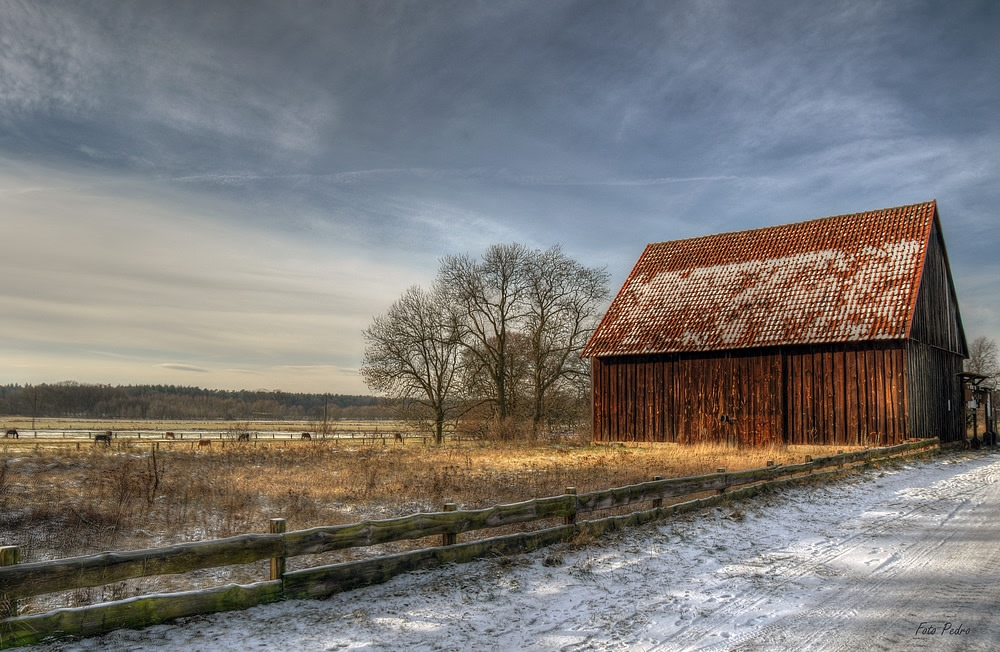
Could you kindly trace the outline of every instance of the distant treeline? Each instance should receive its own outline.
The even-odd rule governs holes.
[[[69,381],[52,384],[0,386],[0,414],[42,417],[99,418],[236,420],[273,419],[318,420],[391,418],[394,412],[382,399],[372,396],[294,393],[278,391],[252,390],[227,391],[168,385],[137,385],[131,386],[91,385]]]

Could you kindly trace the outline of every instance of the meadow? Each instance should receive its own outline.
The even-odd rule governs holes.
[[[146,433],[141,438],[118,435],[111,446],[94,443],[79,433],[106,429],[107,423],[46,424],[49,431],[63,427],[63,438],[33,438],[22,426],[20,440],[0,439],[0,545],[19,545],[24,562],[91,554],[102,551],[140,549],[268,530],[269,518],[285,518],[289,530],[399,516],[421,511],[440,511],[446,502],[471,509],[561,494],[570,486],[582,492],[644,482],[656,476],[679,477],[763,467],[769,462],[788,464],[837,452],[823,447],[790,447],[751,449],[665,444],[596,445],[576,438],[519,445],[450,440],[438,448],[415,436],[398,440],[376,435],[375,424],[351,424],[352,435],[304,440],[294,438],[304,424],[287,425],[288,438],[254,438],[247,442],[224,438],[204,448],[186,440],[168,441],[156,436],[152,423],[129,424],[129,430]],[[100,595],[75,596],[67,604],[122,597],[134,589],[113,586]],[[154,427],[187,432],[215,432],[217,424],[161,424]],[[261,578],[258,569],[238,569],[224,577],[228,581],[253,581]],[[357,436],[358,428],[372,436]],[[382,422],[379,433],[390,432]]]

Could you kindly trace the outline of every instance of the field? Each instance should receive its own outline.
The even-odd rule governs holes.
[[[38,433],[62,433],[37,437],[20,425],[21,439],[0,439],[0,545],[18,545],[25,562],[95,553],[99,551],[137,549],[267,530],[269,518],[286,518],[289,530],[439,510],[448,502],[467,508],[478,508],[564,493],[568,486],[582,492],[637,483],[659,476],[677,477],[761,467],[771,460],[779,464],[803,461],[805,455],[822,456],[836,451],[819,447],[794,447],[752,450],[670,445],[593,445],[575,440],[524,445],[487,445],[477,441],[449,442],[438,448],[415,436],[397,440],[384,434],[400,430],[398,425],[350,423],[335,436],[298,439],[306,424],[285,422],[283,430],[255,423],[251,441],[236,441],[216,424],[122,423],[38,423]],[[68,598],[68,604],[123,597],[141,587],[122,586]],[[163,440],[166,427],[177,433],[213,433],[212,446],[198,446],[190,439]],[[225,577],[236,582],[261,579],[258,570],[237,568]],[[94,444],[87,432],[115,431],[113,445]]]
[[[338,650],[587,650],[591,652],[712,650],[717,651],[809,650],[816,652],[866,650],[994,651],[1000,649],[1000,625],[996,617],[996,586],[1000,579],[1000,548],[992,543],[1000,513],[1000,452],[982,451],[946,452],[928,459],[895,463],[832,482],[803,485],[617,533],[588,545],[566,544],[515,557],[491,559],[412,574],[322,600],[293,600],[136,630],[120,630],[96,639],[39,645],[38,652],[192,650],[239,652],[252,649],[292,649],[302,652]]]

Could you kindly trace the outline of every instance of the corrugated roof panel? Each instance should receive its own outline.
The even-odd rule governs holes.
[[[898,339],[906,337],[936,205],[932,202],[760,229],[648,245],[585,349],[584,356],[605,356],[736,349],[785,345]]]

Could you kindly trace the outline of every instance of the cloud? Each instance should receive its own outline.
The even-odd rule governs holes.
[[[541,248],[557,244],[589,266],[607,266],[619,286],[645,243],[832,215],[938,198],[957,282],[969,302],[967,328],[995,328],[995,292],[977,279],[994,255],[997,163],[1000,42],[992,35],[1000,9],[979,3],[950,6],[852,2],[828,4],[722,0],[692,3],[632,2],[622,6],[574,1],[257,3],[177,1],[168,12],[137,2],[40,2],[0,2],[0,235],[5,246],[0,278],[17,280],[0,292],[0,348],[21,375],[35,362],[57,378],[146,373],[169,379],[186,372],[157,366],[167,359],[203,369],[205,383],[326,383],[359,389],[360,330],[410,285],[430,283],[442,255],[479,252],[495,242],[516,241]]]
[[[0,164],[0,188],[18,187],[20,175],[48,179],[45,193],[0,193],[0,212],[9,217],[1,233],[9,254],[0,259],[1,277],[18,279],[0,294],[0,309],[7,325],[0,337],[0,348],[9,351],[62,351],[68,360],[85,351],[119,351],[124,361],[157,366],[163,359],[186,360],[184,364],[208,370],[234,366],[319,366],[333,370],[353,367],[361,344],[360,333],[372,316],[414,280],[411,272],[395,265],[391,257],[381,262],[361,258],[357,252],[317,243],[304,243],[279,232],[250,229],[212,217],[193,198],[180,196],[153,204],[120,193],[103,194],[100,181],[22,168],[16,172]],[[348,382],[358,392],[360,382],[353,375]],[[144,194],[140,183],[127,194]]]
[[[107,58],[109,51],[88,18],[37,3],[12,2],[5,4],[0,22],[0,116],[33,112],[65,111],[75,113],[92,110],[96,104],[92,89],[96,83],[95,72]]]
[[[0,34],[0,120],[57,120],[79,142],[78,151],[98,160],[147,161],[164,168],[178,165],[181,152],[169,142],[191,151],[214,145],[217,154],[263,152],[286,162],[292,157],[313,156],[324,143],[323,133],[336,123],[337,101],[327,86],[276,72],[270,49],[242,48],[238,37],[248,15],[242,7],[220,5],[212,20],[196,19],[197,27],[178,24],[185,12],[157,14],[127,2],[95,5],[12,2],[3,6]],[[122,152],[108,152],[97,143],[116,130]],[[236,31],[236,39],[212,38],[213,32]]]
[[[180,363],[162,363],[156,366],[160,368],[187,372],[206,373],[210,370],[198,366]]]

